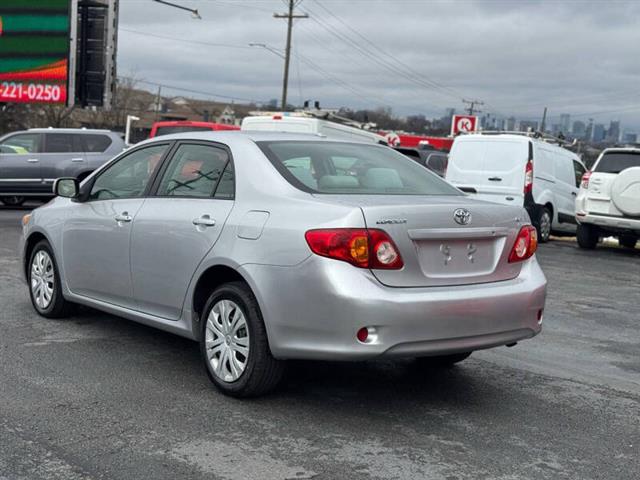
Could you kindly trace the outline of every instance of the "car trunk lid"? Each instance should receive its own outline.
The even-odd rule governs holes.
[[[377,279],[385,285],[395,287],[417,287],[463,285],[507,280],[514,278],[520,273],[521,264],[508,264],[508,257],[520,226],[528,222],[522,208],[512,207],[471,200],[465,196],[421,196],[417,197],[397,196],[356,196],[347,199],[343,195],[338,201],[361,207],[367,227],[381,229],[388,233],[396,245],[404,261],[404,267],[399,270],[371,270]],[[459,220],[465,218],[461,210],[470,213],[470,222],[464,226],[456,222],[455,212],[459,212]]]

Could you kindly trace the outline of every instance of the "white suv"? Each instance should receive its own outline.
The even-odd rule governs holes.
[[[594,249],[602,236],[617,236],[621,245],[633,249],[640,237],[640,148],[611,148],[603,151],[590,172],[584,174],[576,203],[576,218],[579,224],[577,231],[577,239],[580,247]]]

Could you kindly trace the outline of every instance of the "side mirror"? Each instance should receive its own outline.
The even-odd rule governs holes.
[[[75,178],[59,178],[55,180],[53,187],[53,193],[57,196],[68,198],[77,198],[79,194],[79,181]]]

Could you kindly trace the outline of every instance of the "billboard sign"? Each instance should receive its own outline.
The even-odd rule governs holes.
[[[478,117],[473,115],[453,115],[452,120],[452,124],[451,135],[455,136],[461,133],[466,133],[475,132],[477,129],[478,121]]]
[[[1,0],[0,5],[0,102],[67,104],[69,64],[70,0]]]

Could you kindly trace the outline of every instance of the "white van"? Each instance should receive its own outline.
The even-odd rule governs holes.
[[[563,233],[572,233],[576,231],[575,210],[575,200],[586,168],[577,155],[568,150],[529,135],[507,134],[471,134],[457,137],[451,149],[445,179],[457,187],[484,200],[511,205],[524,205],[538,231],[539,240],[546,243],[552,231]]]
[[[284,113],[265,116],[253,116],[245,117],[241,124],[241,130],[260,131],[271,131],[293,133],[306,133],[323,135],[329,138],[348,141],[356,141],[374,143],[387,144],[386,138],[373,132],[321,119],[309,117],[288,115]]]

